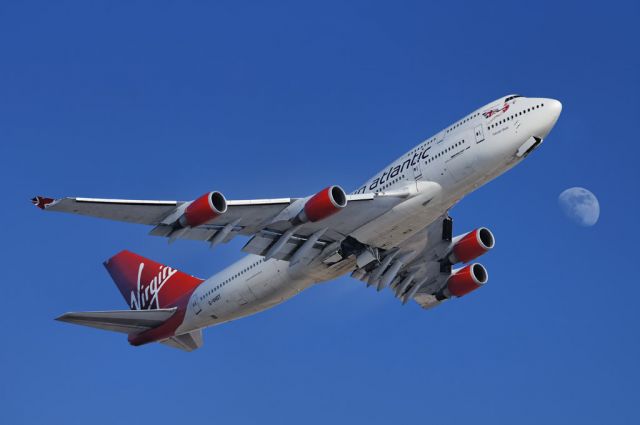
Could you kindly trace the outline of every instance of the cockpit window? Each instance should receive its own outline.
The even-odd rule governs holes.
[[[504,102],[508,102],[513,99],[520,97],[523,97],[520,95],[512,95],[514,96],[510,96],[506,98]]]

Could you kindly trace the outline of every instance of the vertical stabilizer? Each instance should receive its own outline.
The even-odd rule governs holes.
[[[125,250],[108,259],[104,264],[120,291],[132,310],[143,310],[167,308],[176,306],[179,301],[186,296],[190,295],[193,291],[203,280],[184,273],[172,268]]]

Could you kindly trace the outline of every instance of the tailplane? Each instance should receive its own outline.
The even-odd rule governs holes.
[[[128,334],[131,342],[140,335],[145,332],[161,326],[165,323],[177,312],[177,308],[170,309],[97,311],[87,312],[74,312],[66,313],[55,319],[59,321],[96,328],[106,330]],[[202,346],[203,342],[201,329],[183,334],[170,336],[166,339],[159,341],[163,344],[186,351],[192,351]]]
[[[201,284],[203,280],[125,250],[103,263],[125,299],[129,304],[130,310],[82,312],[71,312],[58,317],[57,320],[127,334],[129,343],[135,346],[157,342],[187,351],[195,350],[202,345],[202,332],[198,329],[186,332],[181,328],[186,314],[188,301],[196,287]],[[176,333],[180,328],[182,333]]]

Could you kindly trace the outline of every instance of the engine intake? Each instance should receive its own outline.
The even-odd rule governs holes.
[[[491,231],[483,226],[466,234],[456,242],[449,257],[449,261],[453,264],[460,262],[466,263],[475,259],[482,255],[494,247],[495,243],[495,239]]]
[[[302,223],[307,222],[316,222],[327,218],[343,209],[347,204],[347,197],[345,192],[340,186],[334,185],[326,188],[309,198],[305,204],[301,212],[296,216],[296,220]]]
[[[488,279],[488,273],[484,266],[478,263],[474,263],[456,271],[448,280],[444,291],[447,298],[451,296],[461,297],[477,289],[487,283]]]
[[[196,227],[212,220],[225,213],[227,209],[227,202],[223,194],[217,191],[213,191],[197,198],[189,204],[185,210],[183,215],[179,218],[178,222],[181,227]]]

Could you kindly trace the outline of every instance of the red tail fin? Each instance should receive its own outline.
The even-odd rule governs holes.
[[[132,310],[166,308],[176,306],[181,299],[192,292],[203,280],[186,274],[174,269],[125,250],[107,260],[104,264],[126,301],[128,301]]]

